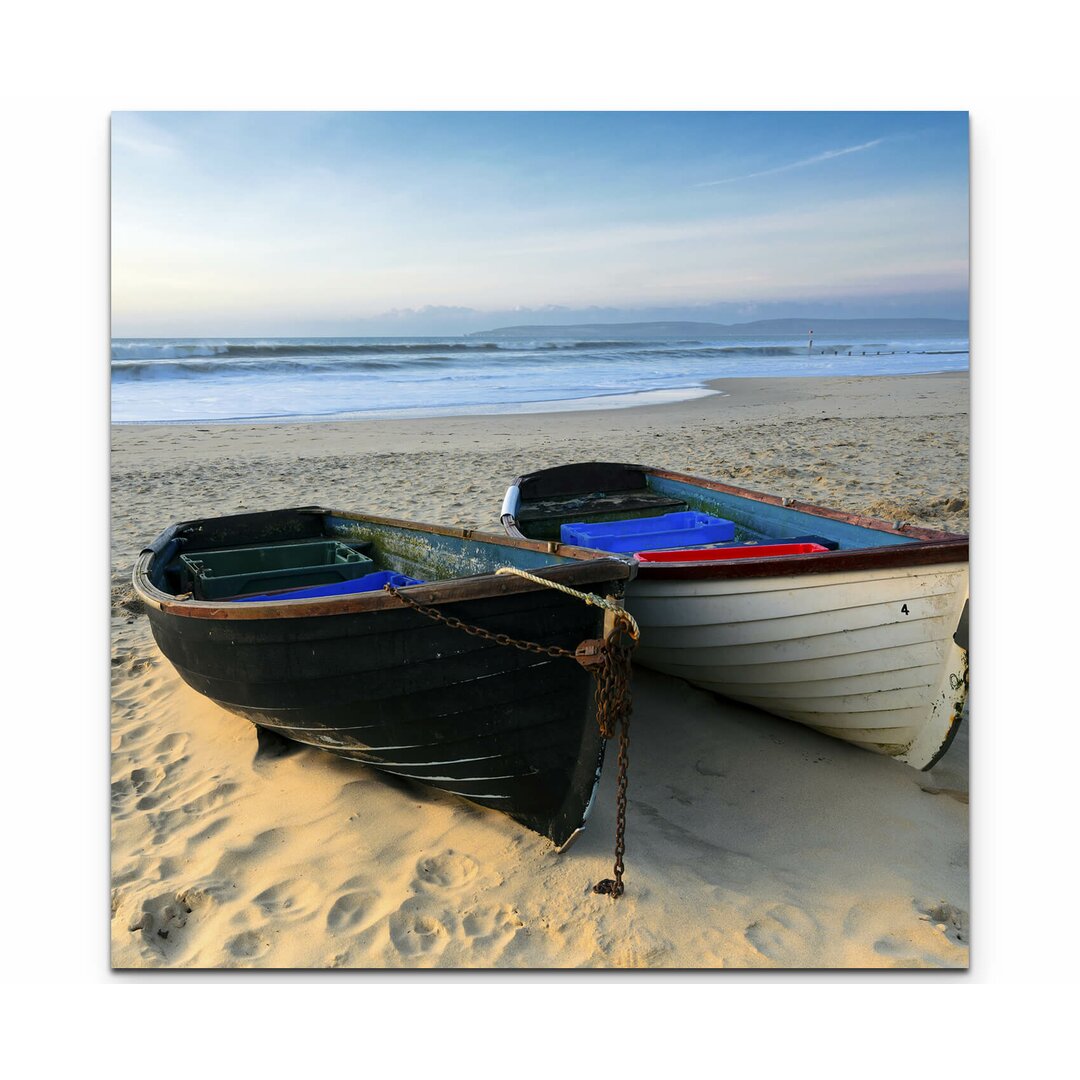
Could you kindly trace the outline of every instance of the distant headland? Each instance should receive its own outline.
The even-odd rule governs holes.
[[[582,340],[610,338],[614,334],[639,338],[704,337],[712,338],[741,337],[760,335],[793,334],[805,335],[811,329],[820,336],[833,335],[856,336],[902,334],[923,334],[929,336],[967,335],[969,325],[967,320],[936,318],[825,319],[808,317],[771,319],[732,324],[680,321],[589,323],[561,325],[532,324],[502,327],[470,333],[467,337],[500,338],[543,337],[549,338],[572,337]]]

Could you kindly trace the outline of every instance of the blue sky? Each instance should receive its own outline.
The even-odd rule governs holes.
[[[115,336],[463,333],[501,324],[684,318],[733,322],[780,316],[968,316],[968,121],[964,113],[115,113],[112,122],[112,328]]]

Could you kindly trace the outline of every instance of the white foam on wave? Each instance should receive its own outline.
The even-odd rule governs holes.
[[[814,352],[793,356],[790,344],[751,346],[709,343],[685,350],[669,340],[620,349],[603,342],[577,347],[529,351],[523,342],[507,342],[486,353],[478,346],[441,355],[450,345],[405,339],[393,342],[323,341],[318,355],[303,355],[311,345],[297,342],[269,343],[284,350],[276,356],[261,355],[259,341],[238,343],[161,341],[116,343],[116,347],[159,350],[156,359],[148,364],[127,356],[113,361],[112,399],[113,419],[120,423],[283,422],[289,420],[316,420],[517,414],[608,409],[692,399],[710,393],[704,387],[715,379],[836,375],[892,375],[967,368],[966,340],[942,339],[919,344],[936,348],[909,349],[905,343],[862,345],[815,343]],[[168,358],[164,354],[197,347],[209,356]],[[223,357],[213,351],[226,347],[248,351]]]

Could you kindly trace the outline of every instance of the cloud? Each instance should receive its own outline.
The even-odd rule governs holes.
[[[114,113],[112,120],[112,142],[114,148],[121,147],[147,157],[173,157],[179,153],[179,148],[175,139],[155,125],[136,114],[128,113]]]
[[[769,169],[742,175],[699,183],[693,186],[700,187],[721,185],[749,179],[772,175],[812,165],[841,156],[870,149],[886,141],[886,138],[878,138],[862,144],[823,152],[814,156]]]

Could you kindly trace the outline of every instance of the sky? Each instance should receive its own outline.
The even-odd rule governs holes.
[[[119,113],[112,116],[112,307],[114,336],[272,336],[466,333],[508,324],[670,320],[738,322],[777,317],[968,317],[968,126],[966,113],[547,112]]]

